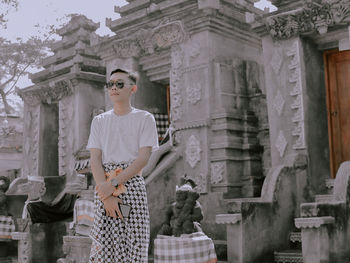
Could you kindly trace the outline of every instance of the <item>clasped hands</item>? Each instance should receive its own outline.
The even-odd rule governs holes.
[[[120,217],[119,218],[123,219],[123,217],[121,211],[120,211],[118,203],[122,203],[121,199],[117,197],[112,195],[115,190],[115,187],[111,185],[112,184],[108,181],[104,181],[106,182],[101,183],[96,186],[96,190],[98,195],[100,199],[104,204],[105,209],[107,215],[116,218]]]

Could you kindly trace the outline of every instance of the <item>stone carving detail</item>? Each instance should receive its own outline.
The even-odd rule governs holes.
[[[304,7],[296,11],[295,13],[283,14],[279,16],[274,16],[267,19],[266,24],[268,30],[272,37],[278,39],[284,39],[299,35],[300,34],[312,33],[316,31],[321,34],[327,33],[328,28],[338,24],[342,24],[350,21],[350,2],[347,0],[318,0],[314,1],[304,0]]]
[[[271,66],[273,69],[276,75],[278,74],[283,62],[283,58],[281,49],[278,46],[274,51],[273,55],[271,59]]]
[[[63,99],[59,101],[59,136],[58,140],[59,140],[58,144],[59,150],[59,176],[65,175],[71,171],[73,171],[74,164],[70,163],[74,161],[68,153],[67,150],[73,146],[73,140],[74,136],[72,126],[73,119],[74,109],[73,97],[71,96]]]
[[[115,52],[116,56],[121,57],[119,58],[136,57],[140,55],[142,50],[138,43],[138,42],[133,39],[124,39],[115,42],[112,47]]]
[[[219,224],[235,224],[239,223],[242,219],[242,215],[238,213],[234,214],[222,214],[216,215],[216,223]]]
[[[183,41],[185,36],[185,33],[181,22],[179,21],[174,21],[176,22],[172,22],[162,25],[161,25],[153,30],[152,39],[152,43],[158,48],[165,48],[169,47],[173,44],[179,43]]]
[[[200,174],[196,176],[195,181],[195,183],[198,185],[195,187],[195,191],[196,190],[200,193],[207,193],[208,189],[207,191],[207,178],[205,174],[203,173],[198,173]]]
[[[211,184],[216,184],[221,183],[224,177],[225,171],[225,163],[223,162],[216,162],[211,164]]]
[[[25,114],[25,119],[24,142],[24,161],[23,174],[27,176],[34,176],[38,175],[39,159],[39,146],[40,130],[39,132],[40,124],[40,105],[36,105],[35,107],[28,106],[28,109]]]
[[[193,135],[191,135],[188,140],[187,142],[185,154],[186,154],[186,160],[192,168],[194,168],[200,160],[200,152],[201,154],[200,141]]]
[[[289,70],[289,82],[292,86],[290,94],[292,96],[293,102],[290,107],[294,113],[292,118],[293,126],[292,136],[296,138],[293,144],[293,149],[304,149],[305,146],[304,115],[303,101],[302,86],[302,75],[301,70],[300,55],[299,51],[300,49],[298,41],[295,41],[292,46],[287,52],[287,56],[291,58],[291,62],[288,66]]]
[[[281,114],[283,109],[284,103],[285,105],[285,100],[284,100],[282,95],[280,91],[278,90],[273,102],[273,105],[277,112],[280,117]]]
[[[201,98],[201,84],[197,82],[195,83],[190,83],[190,84],[187,89],[187,98],[188,102],[193,103],[191,104],[196,104]]]
[[[31,252],[32,248],[29,232],[13,232],[12,235],[12,239],[14,240],[18,240],[18,262],[23,263],[27,263],[31,262],[32,258]]]
[[[20,96],[28,105],[33,106],[37,105],[41,102],[51,104],[52,101],[58,101],[67,96],[71,95],[73,92],[73,88],[70,82],[71,81],[67,81],[64,80],[53,83],[51,83],[46,87],[37,87],[33,90],[27,90],[23,91],[19,90],[16,90]]]
[[[295,221],[295,226],[298,228],[318,228],[322,226],[323,225],[330,224],[334,224],[335,220],[334,217],[328,216],[324,216],[326,217],[320,217],[302,218],[296,218]]]
[[[178,21],[170,22],[166,21],[153,29],[142,29],[133,34],[127,38],[115,41],[112,46],[117,56],[121,58],[136,57],[143,55],[149,54],[153,54],[156,50],[165,49],[170,47],[175,44],[182,43],[186,36],[183,26],[182,22]]]
[[[177,121],[181,119],[183,114],[182,109],[182,104],[181,89],[183,72],[182,69],[184,54],[180,46],[177,45],[172,47],[171,60],[170,82],[171,104],[171,121]]]
[[[284,135],[283,131],[280,131],[277,139],[275,143],[275,146],[278,150],[280,154],[280,157],[283,157],[287,144],[287,142]]]
[[[201,52],[201,43],[199,41],[195,41],[193,42],[192,42],[189,48],[189,55],[191,59],[196,59],[194,58],[198,57]]]

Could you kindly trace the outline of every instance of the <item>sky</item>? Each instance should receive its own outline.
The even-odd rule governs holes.
[[[96,1],[78,0],[19,0],[19,6],[17,11],[12,11],[8,16],[7,30],[0,29],[0,36],[13,41],[18,37],[25,39],[32,35],[38,35],[38,29],[35,25],[45,28],[44,26],[61,24],[64,22],[63,18],[68,14],[75,13],[84,15],[95,22],[100,22],[100,28],[95,32],[100,35],[111,35],[113,34],[105,25],[106,18],[112,18],[113,21],[121,16],[114,12],[114,6],[122,6],[128,3],[124,0],[100,0]],[[19,88],[24,88],[33,84],[25,75],[18,83]],[[260,2],[256,3],[256,7],[263,9],[266,7],[272,7],[271,11],[274,10],[270,3],[266,0],[260,0]],[[40,71],[33,68],[33,72]]]

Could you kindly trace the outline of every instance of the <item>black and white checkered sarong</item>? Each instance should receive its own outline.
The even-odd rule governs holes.
[[[90,254],[89,263],[107,263],[111,262],[132,263],[148,263],[148,250],[150,229],[149,226],[149,213],[147,201],[147,197],[145,185],[143,177],[137,175],[127,181],[125,185],[128,191],[118,196],[124,204],[131,206],[131,210],[128,218],[120,219],[107,216],[103,204],[99,199],[95,191],[95,198],[94,221],[90,236],[92,239],[92,245]],[[113,170],[119,167],[125,169],[129,164],[110,164],[104,165],[105,171]]]

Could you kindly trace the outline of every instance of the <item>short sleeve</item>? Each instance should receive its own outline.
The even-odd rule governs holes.
[[[98,119],[95,117],[92,122],[91,125],[90,133],[87,146],[86,149],[97,148],[102,150],[100,138],[101,139],[100,133],[101,129],[101,126]]]
[[[139,143],[139,148],[150,146],[152,147],[152,152],[158,149],[159,148],[158,141],[158,136],[157,132],[156,123],[153,115],[151,114],[147,114],[143,123],[141,130],[140,138]]]

